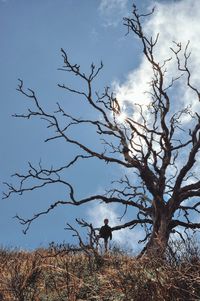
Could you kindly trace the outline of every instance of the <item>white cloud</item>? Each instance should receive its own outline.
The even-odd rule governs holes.
[[[175,47],[174,41],[182,43],[183,49],[190,40],[189,50],[191,53],[188,63],[191,73],[191,82],[196,87],[200,87],[200,38],[200,28],[199,23],[200,17],[199,0],[184,0],[176,2],[172,1],[163,3],[152,1],[152,8],[156,3],[156,9],[153,15],[151,15],[144,25],[144,32],[149,36],[155,37],[159,32],[159,39],[155,49],[155,57],[157,62],[163,63],[163,61],[171,57],[174,58],[166,65],[167,71],[165,78],[165,87],[171,82],[172,78],[180,74],[177,69],[177,62],[174,55],[170,49],[170,47]],[[114,82],[113,87],[116,93],[117,98],[120,103],[122,108],[131,107],[132,105],[133,110],[127,110],[131,113],[130,117],[134,117],[137,122],[140,118],[140,115],[134,107],[134,103],[139,103],[142,107],[147,121],[151,122],[151,114],[148,114],[145,110],[145,105],[148,105],[150,101],[150,94],[144,93],[151,90],[149,83],[151,82],[153,76],[150,64],[144,56],[143,56],[138,64],[138,68],[134,69],[128,75],[124,83]],[[186,84],[186,78],[183,76],[173,89],[171,93],[171,114],[189,105],[190,105],[193,111],[200,113],[200,106],[195,92],[189,89]],[[188,129],[191,127],[191,120],[190,115],[185,114],[182,120]],[[156,145],[153,145],[155,149],[160,146]],[[184,135],[181,131],[177,134]],[[137,136],[134,140],[137,142]],[[141,54],[142,52],[142,44],[141,46]]]
[[[159,33],[159,40],[155,50],[156,60],[162,62],[166,59],[170,58],[173,55],[170,47],[174,46],[173,41],[180,42],[185,46],[190,39],[190,49],[192,53],[189,61],[189,65],[192,71],[192,82],[195,86],[199,86],[200,82],[200,67],[199,69],[200,61],[200,38],[199,40],[200,30],[199,21],[200,17],[199,0],[182,0],[182,1],[166,3],[156,3],[156,11],[144,25],[144,31],[150,36],[156,37],[157,33]],[[144,95],[144,92],[150,90],[149,82],[151,81],[152,77],[151,67],[145,58],[143,58],[140,63],[137,69],[129,73],[125,82],[121,84],[115,82],[114,85],[118,98],[122,103],[128,100],[131,102],[137,102],[143,105],[149,102],[148,94]],[[195,97],[194,92],[186,90],[183,86],[179,86],[179,99],[175,98],[174,101],[174,105],[191,104],[193,108],[197,109],[199,107],[199,103]],[[177,76],[177,64],[174,58],[167,66],[168,72],[166,78],[166,83],[171,81],[172,76]],[[178,100],[179,104],[175,103]]]
[[[127,15],[128,10],[127,8],[128,4],[128,0],[102,0],[100,1],[99,10],[105,21],[105,26],[117,26],[124,16]]]
[[[109,225],[112,227],[120,224],[124,222],[125,221],[119,222],[119,218],[122,213],[120,214],[118,210],[118,206],[116,205],[111,205],[103,203],[97,203],[93,205],[92,205],[88,212],[89,221],[92,222],[93,226],[97,227],[101,227],[105,218],[109,218]],[[128,227],[127,229],[118,230],[113,232],[113,241],[118,244],[123,248],[128,248],[132,249],[133,252],[138,252],[138,250],[142,248],[140,247],[142,246],[138,245],[138,241],[144,237],[144,233],[139,228],[135,229],[131,229],[131,231]]]
[[[116,9],[122,10],[126,9],[126,8],[128,1],[129,0],[101,0],[101,2],[99,8],[102,12],[106,12],[105,11],[110,13],[111,12],[115,9],[118,8]]]

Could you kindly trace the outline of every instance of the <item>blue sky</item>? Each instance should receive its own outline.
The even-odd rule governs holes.
[[[100,9],[100,1],[60,0],[37,1],[9,0],[0,2],[0,26],[1,46],[0,53],[1,75],[1,100],[2,104],[1,117],[1,139],[2,143],[1,154],[1,181],[12,181],[9,176],[17,171],[25,171],[27,167],[27,161],[37,164],[41,158],[43,164],[59,164],[64,162],[73,155],[73,150],[63,144],[44,144],[43,141],[48,134],[43,123],[36,121],[19,120],[11,117],[12,114],[23,112],[27,106],[27,100],[16,91],[18,77],[22,78],[26,86],[35,90],[41,100],[49,110],[56,110],[55,104],[58,100],[70,98],[57,87],[57,83],[64,81],[66,76],[56,69],[62,65],[60,47],[64,48],[69,54],[73,61],[78,63],[87,70],[92,61],[98,64],[102,60],[105,66],[103,72],[98,81],[99,88],[109,85],[114,79],[123,78],[126,73],[138,63],[133,54],[139,49],[129,37],[125,38],[126,31],[121,22],[122,14],[120,12],[116,21],[109,13],[105,15]],[[71,241],[70,234],[63,230],[67,221],[73,223],[75,217],[85,217],[87,208],[60,208],[50,215],[35,223],[26,236],[22,234],[22,228],[18,221],[11,219],[17,213],[25,217],[31,216],[34,212],[45,207],[55,199],[59,197],[59,187],[52,187],[45,190],[20,196],[14,196],[1,202],[1,208],[0,229],[2,229],[0,244],[7,246],[17,246],[28,248],[34,248],[52,241]],[[89,169],[81,164],[77,171],[70,170],[70,177],[74,183],[78,183],[78,189],[79,193],[95,192],[106,184],[110,175],[105,177],[104,167],[97,162],[97,165],[91,164]],[[78,107],[68,100],[67,105],[77,113]],[[111,19],[118,23],[108,25]],[[5,189],[2,184],[1,190]]]
[[[1,76],[1,119],[0,137],[2,142],[1,153],[1,191],[5,189],[2,182],[11,180],[10,175],[18,171],[27,171],[27,161],[37,164],[41,160],[42,164],[58,166],[68,161],[74,154],[75,150],[62,142],[50,143],[42,143],[49,134],[44,123],[38,120],[24,120],[11,117],[13,113],[23,113],[27,107],[29,101],[16,91],[18,77],[23,79],[25,87],[35,90],[42,104],[50,111],[54,111],[56,107],[55,102],[60,101],[70,112],[87,115],[90,111],[86,106],[81,112],[77,100],[57,87],[58,83],[68,82],[73,85],[81,85],[76,80],[57,70],[62,64],[60,48],[65,49],[72,61],[81,65],[83,69],[87,71],[91,63],[99,64],[102,59],[104,68],[96,83],[99,92],[105,86],[117,83],[119,94],[123,95],[125,87],[130,86],[129,81],[134,70],[139,70],[142,59],[137,39],[130,35],[125,37],[126,29],[122,24],[122,17],[130,12],[132,1],[120,0],[83,0],[0,0],[0,31],[1,43],[0,54]],[[50,203],[59,198],[64,198],[65,192],[62,188],[56,186],[26,194],[22,197],[15,195],[8,199],[0,201],[0,224],[1,234],[0,243],[4,246],[15,246],[30,249],[45,245],[52,241],[60,242],[65,241],[71,242],[71,234],[64,230],[66,222],[74,223],[75,217],[92,218],[93,223],[99,225],[104,214],[108,213],[105,208],[101,215],[91,213],[91,211],[99,212],[97,207],[87,206],[77,208],[67,207],[58,208],[48,216],[41,218],[33,224],[27,235],[22,235],[22,226],[12,217],[17,213],[24,217],[30,217],[34,213],[46,208]],[[109,188],[109,182],[121,171],[112,165],[105,170],[105,165],[100,162],[91,161],[89,167],[84,162],[67,172],[67,177],[77,188],[77,195],[83,196],[100,191],[105,187]],[[181,5],[179,11],[184,20],[188,17],[187,8],[191,1],[159,1],[161,9],[168,7],[173,10],[177,9],[177,5]],[[161,21],[168,17],[165,14],[157,17],[149,30],[157,30],[158,23],[162,32],[167,25]],[[154,4],[154,1],[139,1],[135,3],[142,9]],[[95,137],[88,137],[87,132],[78,133],[78,135],[88,141],[95,143]],[[112,223],[121,209],[114,207]],[[169,26],[168,31],[173,30],[174,26]],[[195,30],[194,38],[199,30]],[[131,87],[128,92],[132,93]]]

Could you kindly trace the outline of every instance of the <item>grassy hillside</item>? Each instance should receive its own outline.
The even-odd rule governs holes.
[[[156,260],[150,262],[143,258],[139,260],[133,257],[114,252],[101,256],[89,251],[88,253],[68,251],[63,248],[51,248],[47,249],[42,249],[32,252],[28,252],[13,250],[0,249],[0,300],[25,301],[102,301],[146,301],[151,300],[168,301],[179,300],[181,301],[200,300],[200,260],[196,254],[188,257],[183,257],[176,260],[169,260],[168,263],[161,263]]]

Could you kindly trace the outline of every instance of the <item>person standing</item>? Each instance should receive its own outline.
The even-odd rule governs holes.
[[[109,221],[107,218],[105,219],[104,220],[104,226],[101,227],[99,233],[99,237],[104,239],[105,252],[109,251],[108,250],[108,239],[110,238],[111,241],[112,239],[112,230],[110,226],[108,225]]]

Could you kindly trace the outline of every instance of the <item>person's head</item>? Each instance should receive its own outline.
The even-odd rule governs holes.
[[[109,222],[109,221],[106,217],[106,219],[104,219],[104,223],[106,226]]]

